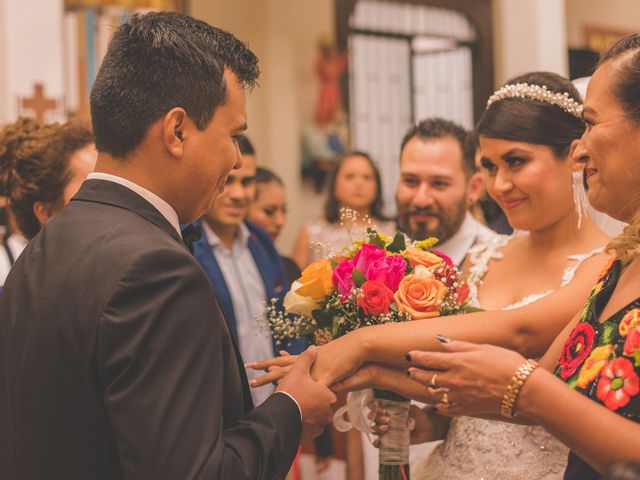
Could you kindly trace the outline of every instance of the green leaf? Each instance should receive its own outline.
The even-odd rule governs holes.
[[[567,383],[570,388],[575,389],[576,389],[577,383],[579,377],[578,375],[574,375],[569,379]]]
[[[470,306],[472,305],[468,305],[463,307],[463,312],[466,313],[473,313],[486,311],[483,309],[478,307]]]
[[[406,244],[404,235],[401,231],[397,230],[393,240],[385,249],[391,252],[396,253],[401,252],[406,249]]]
[[[384,241],[375,230],[369,227],[368,229],[367,227],[367,234],[369,243],[381,248],[385,248],[385,243]]]
[[[603,327],[602,333],[599,344],[602,345],[612,344],[617,330],[617,325],[613,322],[607,321],[602,324],[602,329]]]
[[[354,282],[357,287],[361,287],[366,281],[364,274],[357,269],[353,269],[352,271],[352,275]]]
[[[398,312],[398,308],[396,304],[395,303],[391,303],[389,306],[389,308],[391,311]]]

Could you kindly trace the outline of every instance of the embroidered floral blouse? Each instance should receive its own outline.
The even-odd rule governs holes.
[[[558,364],[554,373],[572,388],[609,409],[633,421],[640,422],[640,297],[627,305],[601,323],[599,317],[614,291],[621,272],[621,265],[619,260],[612,259],[600,276],[597,283],[591,292],[581,314],[581,319],[569,336],[563,347]],[[565,478],[585,480],[602,478],[588,464],[571,452]]]

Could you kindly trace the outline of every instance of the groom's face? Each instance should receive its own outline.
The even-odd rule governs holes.
[[[195,207],[192,218],[180,220],[184,223],[200,217],[208,212],[213,208],[216,198],[224,191],[227,178],[233,170],[242,167],[242,159],[236,138],[246,129],[246,112],[244,88],[232,72],[226,71],[224,77],[227,89],[227,97],[224,103],[216,108],[212,118],[202,131],[191,128],[184,142],[186,187],[182,189],[180,193],[183,198],[187,198],[191,207]]]

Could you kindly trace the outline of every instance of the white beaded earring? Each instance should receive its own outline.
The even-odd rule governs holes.
[[[581,228],[582,221],[588,214],[588,206],[586,193],[583,182],[583,171],[572,171],[572,186],[574,207],[578,216],[578,229]]]

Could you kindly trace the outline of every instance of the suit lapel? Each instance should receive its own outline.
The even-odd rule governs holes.
[[[91,179],[85,181],[78,192],[70,201],[75,201],[101,203],[128,210],[142,217],[170,235],[177,241],[184,245],[181,237],[176,230],[171,224],[153,205],[136,193],[128,188],[117,183],[105,180]]]

